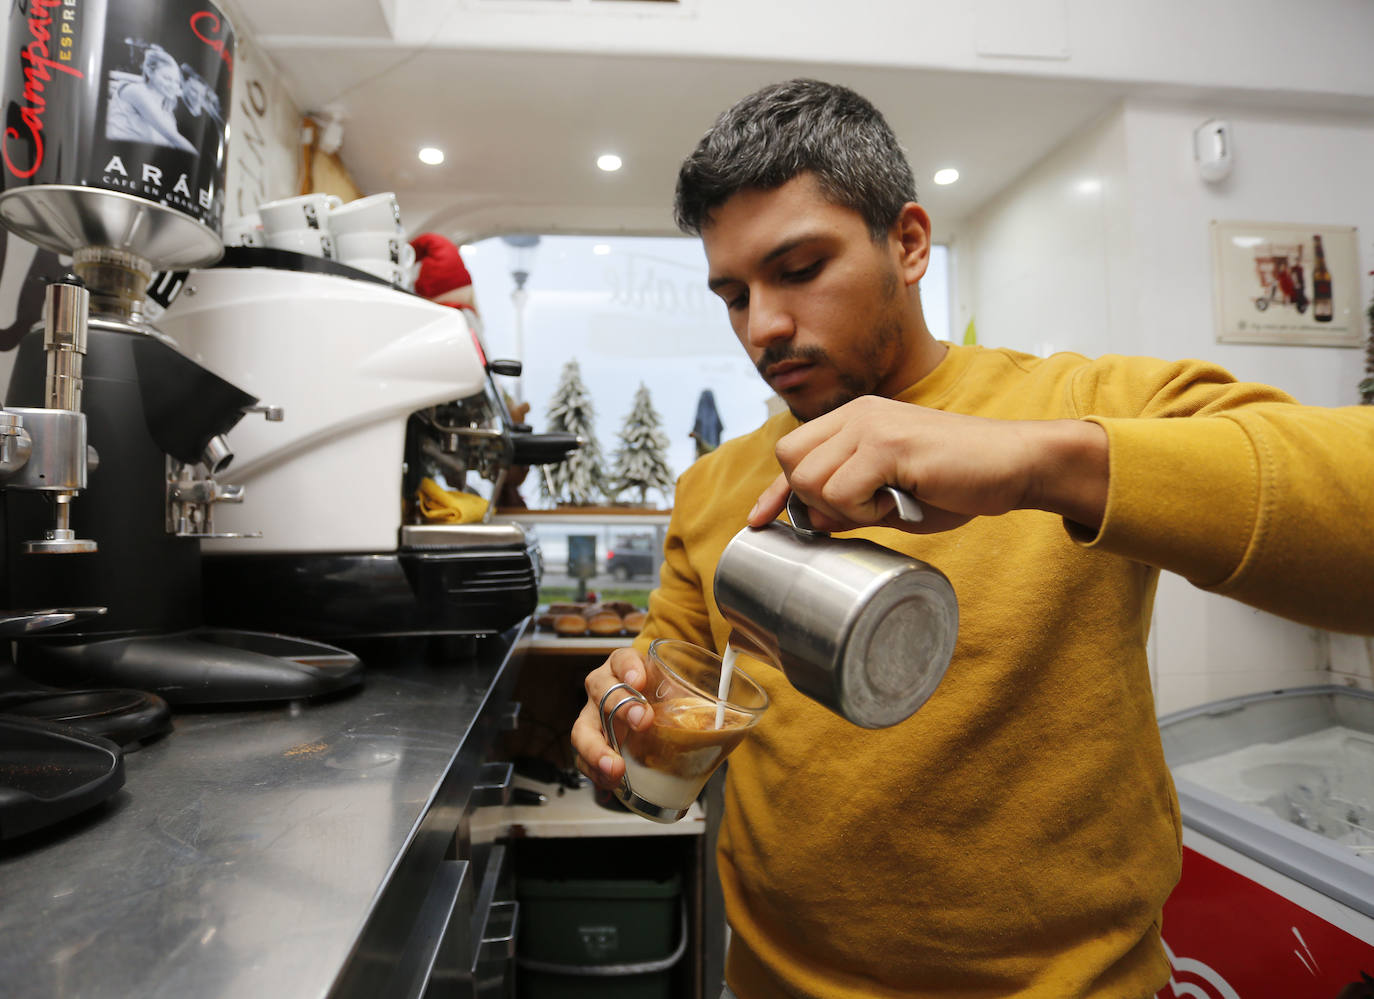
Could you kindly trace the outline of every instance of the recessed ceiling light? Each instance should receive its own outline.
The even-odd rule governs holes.
[[[622,160],[618,155],[607,153],[599,156],[596,162],[598,167],[602,170],[608,172],[618,171],[622,165]]]
[[[611,253],[611,247],[607,244],[599,243],[592,246],[592,252],[596,255],[607,255]]]
[[[444,152],[440,148],[427,146],[420,149],[418,153],[418,158],[424,163],[428,165],[438,165],[444,162],[445,156]]]
[[[957,169],[951,168],[944,168],[935,172],[933,179],[934,183],[942,186],[954,183],[959,179],[959,173]]]

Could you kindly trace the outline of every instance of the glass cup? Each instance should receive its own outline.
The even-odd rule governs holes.
[[[646,659],[647,677],[643,693],[622,682],[605,692],[600,703],[603,730],[609,743],[624,758],[626,773],[614,794],[630,811],[658,822],[672,823],[684,816],[720,763],[739,745],[770,704],[767,693],[751,676],[734,668],[727,690],[720,696],[721,658],[708,650],[680,640],[658,639],[651,645]],[[632,731],[623,722],[617,731],[616,713],[636,702],[653,710],[652,724],[644,731]],[[617,691],[624,695],[608,709],[607,703]]]

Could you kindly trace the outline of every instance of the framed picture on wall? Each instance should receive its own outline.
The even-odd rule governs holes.
[[[1211,222],[1216,339],[1220,342],[1323,346],[1362,346],[1364,334],[1356,227],[1222,221]]]

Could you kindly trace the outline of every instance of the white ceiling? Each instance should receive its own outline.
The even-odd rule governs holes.
[[[763,83],[803,74],[852,85],[882,109],[909,153],[921,198],[935,220],[937,238],[1069,136],[1130,94],[1159,93],[1128,83],[936,70],[743,59],[401,46],[392,41],[382,0],[237,0],[238,14],[280,71],[286,88],[302,111],[339,107],[346,114],[343,161],[363,191],[397,190],[410,228],[437,228],[463,240],[506,230],[673,232],[670,210],[677,166],[720,110]],[[448,154],[444,165],[426,168],[415,157],[421,145],[438,145]],[[623,157],[624,169],[610,175],[595,169],[595,156],[608,150]],[[929,177],[945,165],[958,168],[962,179],[950,187],[935,187]],[[329,36],[311,33],[328,24]]]

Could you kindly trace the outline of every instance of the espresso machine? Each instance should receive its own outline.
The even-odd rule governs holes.
[[[19,420],[0,421],[0,446],[11,447],[20,429],[62,439],[67,458],[60,464],[35,447],[20,475],[3,493],[7,607],[104,608],[16,641],[15,665],[33,681],[60,687],[113,686],[155,692],[174,705],[230,704],[309,697],[350,688],[361,680],[361,662],[343,649],[300,638],[205,626],[201,595],[201,545],[241,534],[216,529],[215,510],[244,501],[244,491],[219,481],[235,456],[226,436],[249,412],[280,420],[281,412],[193,360],[144,316],[145,295],[152,273],[200,267],[219,259],[226,145],[225,123],[208,109],[228,107],[235,35],[225,16],[204,0],[93,0],[80,4],[17,5],[11,17],[4,82],[8,127],[0,157],[0,224],[41,247],[72,257],[73,278],[51,289],[48,330],[35,330],[20,343],[4,404]],[[146,117],[150,101],[165,113]]]
[[[254,247],[235,247],[213,268],[191,271],[180,294],[158,320],[162,330],[199,364],[285,408],[292,418],[280,428],[248,423],[235,433],[234,479],[260,502],[250,517],[262,534],[240,542],[207,541],[204,574],[206,613],[228,625],[305,635],[366,653],[383,639],[435,639],[451,655],[455,642],[499,633],[534,611],[542,568],[536,536],[516,524],[493,522],[493,507],[510,468],[559,462],[579,443],[571,434],[537,434],[514,422],[491,376],[518,374],[518,362],[489,361],[464,311],[431,302],[334,261]],[[423,478],[444,482],[449,490],[471,493],[486,479],[486,511],[449,524],[427,521],[416,496]],[[232,533],[248,526],[250,510],[234,506],[219,510],[216,523]]]

